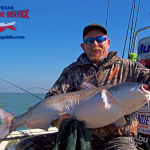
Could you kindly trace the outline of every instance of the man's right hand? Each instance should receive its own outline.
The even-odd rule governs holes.
[[[59,129],[59,127],[62,121],[65,120],[72,118],[72,115],[68,114],[63,114],[65,115],[60,115],[60,117],[54,120],[51,124],[53,126],[54,126]]]

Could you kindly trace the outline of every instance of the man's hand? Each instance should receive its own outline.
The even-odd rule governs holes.
[[[59,127],[62,121],[68,119],[72,118],[72,115],[68,114],[63,114],[65,115],[62,115],[58,118],[54,120],[51,124],[53,126],[54,126],[59,129]]]

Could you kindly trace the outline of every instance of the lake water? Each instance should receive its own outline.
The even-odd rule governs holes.
[[[13,111],[13,115],[17,116],[22,114],[26,112],[28,109],[28,108],[33,106],[37,103],[41,101],[41,100],[35,97],[34,96],[27,93],[0,93],[0,108],[1,108],[8,112],[8,113],[12,113]],[[34,94],[37,96],[43,99],[44,99],[45,95],[46,94]],[[21,130],[26,129],[24,125],[22,126],[21,126],[16,130]]]

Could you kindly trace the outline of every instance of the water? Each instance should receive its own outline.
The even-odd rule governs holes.
[[[27,93],[0,93],[0,108],[1,108],[8,112],[9,113],[13,113],[13,115],[18,116],[16,115],[20,115],[24,113],[28,110],[28,108],[33,106],[40,101],[41,101],[41,100]],[[37,96],[43,99],[44,99],[45,95],[46,94],[34,94]],[[19,130],[23,130],[27,128],[23,125],[16,129]]]

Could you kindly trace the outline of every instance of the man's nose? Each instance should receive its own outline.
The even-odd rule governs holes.
[[[98,46],[98,42],[95,40],[94,39],[93,45]]]

